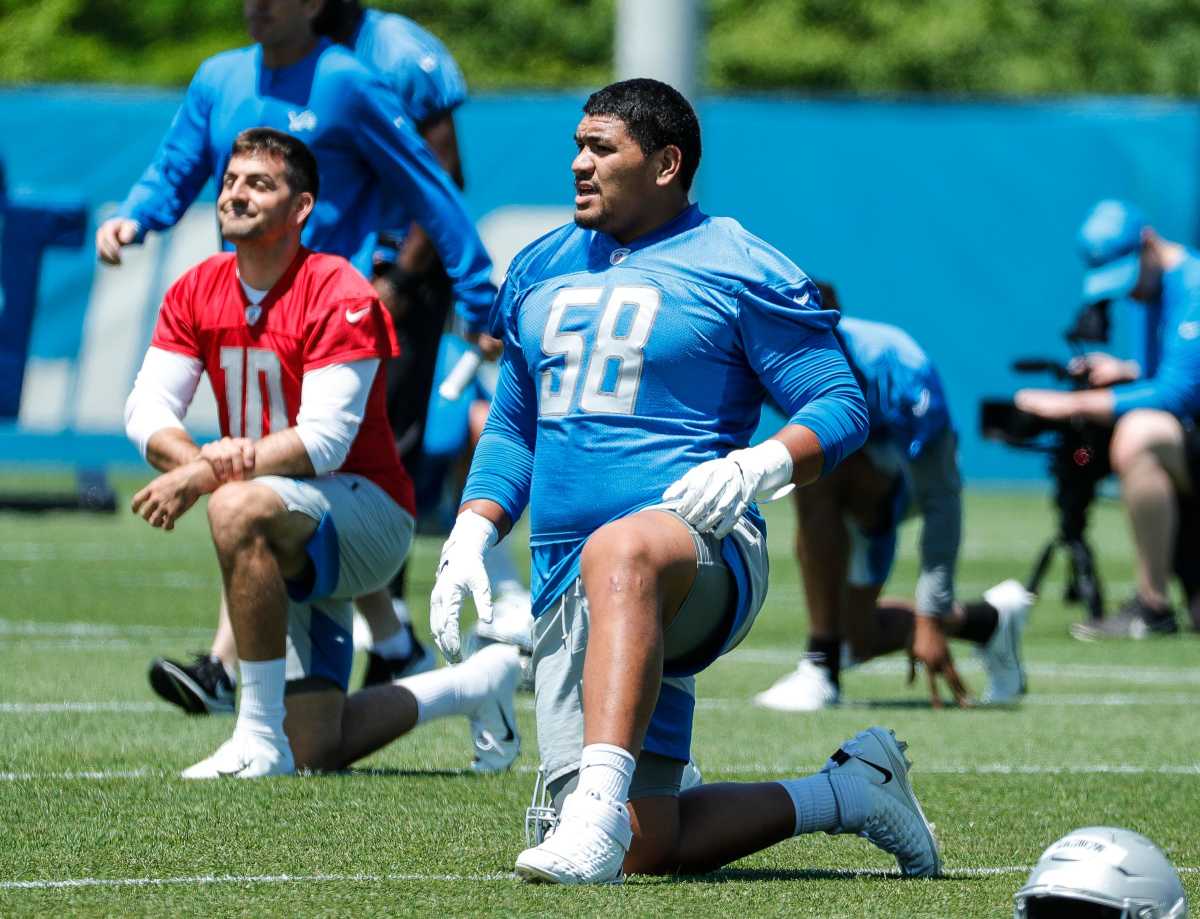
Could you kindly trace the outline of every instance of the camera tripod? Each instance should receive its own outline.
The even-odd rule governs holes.
[[[1067,438],[1051,452],[1050,470],[1055,482],[1054,498],[1059,520],[1058,533],[1048,541],[1040,551],[1026,585],[1030,592],[1037,593],[1057,549],[1065,550],[1069,574],[1063,598],[1068,602],[1081,602],[1092,620],[1102,619],[1104,614],[1103,588],[1095,563],[1093,552],[1085,536],[1088,510],[1094,498],[1098,484],[1109,473],[1106,443],[1098,449],[1081,443],[1073,438]]]

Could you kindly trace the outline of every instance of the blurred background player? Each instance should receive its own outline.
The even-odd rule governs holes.
[[[390,211],[373,268],[376,289],[393,316],[401,353],[388,364],[388,410],[402,460],[418,484],[418,515],[424,514],[439,491],[422,486],[425,481],[436,481],[436,470],[423,473],[426,417],[435,411],[431,401],[440,341],[454,302],[453,289],[428,235],[402,206]],[[453,112],[467,100],[467,85],[456,62],[439,40],[407,17],[362,7],[358,0],[327,0],[313,24],[316,31],[348,47],[359,61],[380,75],[394,89],[410,121],[459,188],[464,188],[464,176]],[[433,655],[416,640],[404,598],[407,564],[390,584],[396,624],[370,622],[371,643],[364,681],[368,686],[433,666]],[[489,357],[497,356],[500,343],[484,334],[470,334],[471,343]],[[520,593],[507,592],[498,606],[506,611]]]
[[[1200,435],[1195,424],[1200,411],[1200,259],[1195,252],[1156,233],[1139,209],[1123,201],[1103,200],[1089,210],[1078,239],[1087,268],[1083,285],[1084,303],[1131,298],[1146,308],[1145,348],[1141,364],[1098,353],[1088,355],[1082,363],[1092,389],[1073,391],[1026,389],[1015,394],[1017,408],[1052,421],[1074,418],[1115,425],[1110,450],[1111,467],[1119,477],[1122,500],[1129,518],[1136,559],[1136,591],[1116,616],[1095,622],[1073,624],[1072,633],[1083,639],[1118,638],[1177,633],[1178,626],[1169,595],[1170,576],[1177,549],[1181,515],[1195,516],[1196,484],[1200,475]],[[1200,629],[1200,595],[1188,598],[1193,628]]]
[[[217,207],[222,236],[236,247],[189,270],[167,291],[149,350],[126,406],[127,431],[149,461],[164,473],[135,495],[132,508],[153,526],[169,530],[206,493],[209,523],[238,652],[241,693],[234,735],[211,756],[184,771],[184,778],[256,777],[344,767],[429,718],[461,713],[471,718],[479,769],[507,768],[519,749],[511,700],[518,670],[516,650],[502,645],[483,649],[462,667],[414,676],[408,683],[378,686],[347,697],[352,658],[350,598],[376,590],[395,574],[412,544],[415,506],[411,481],[399,459],[386,415],[382,362],[396,350],[390,321],[370,284],[342,258],[315,253],[300,244],[301,232],[319,197],[317,163],[301,141],[271,128],[240,133],[227,160]],[[222,439],[198,448],[181,421],[205,372],[220,408]]]
[[[307,140],[318,162],[326,192],[305,230],[304,243],[315,250],[343,255],[370,278],[379,229],[418,222],[426,228],[423,256],[441,276],[442,299],[423,297],[420,309],[438,311],[438,332],[445,320],[444,303],[456,297],[463,326],[474,335],[483,329],[494,290],[489,280],[490,263],[452,180],[412,127],[420,120],[404,107],[403,99],[418,100],[440,137],[452,132],[431,108],[439,98],[454,104],[457,91],[430,89],[415,77],[413,67],[424,76],[432,50],[425,50],[405,66],[402,54],[439,47],[435,39],[376,15],[364,20],[359,31],[362,47],[373,61],[384,60],[390,47],[398,54],[386,79],[346,49],[314,33],[314,18],[327,12],[318,0],[245,0],[246,27],[257,45],[220,54],[202,63],[155,160],[121,206],[118,215],[97,230],[97,248],[102,260],[118,265],[121,247],[176,223],[213,173],[220,175],[233,137],[239,130],[258,125],[272,126]],[[212,649],[188,664],[161,657],[150,664],[151,686],[164,698],[194,713],[232,712],[236,650],[223,606]],[[433,666],[433,657],[412,642],[411,628],[398,619],[386,592],[358,601],[380,651],[371,673],[373,681]],[[415,340],[402,343],[413,370],[390,377],[391,405],[416,405],[423,414],[434,357],[417,353],[426,343]],[[397,306],[393,284],[380,281],[392,307]],[[445,73],[454,63],[438,59],[431,72]],[[398,386],[407,383],[416,389],[407,399]],[[449,159],[455,173],[462,172],[455,156]],[[399,659],[395,665],[383,666],[383,657]],[[436,353],[436,337],[426,348]],[[407,45],[396,37],[412,36]]]
[[[441,339],[435,378],[438,385],[429,404],[425,430],[423,461],[414,476],[417,491],[418,529],[425,520],[432,532],[446,533],[459,505],[467,471],[476,446],[485,426],[497,382],[498,369],[495,363],[484,363],[471,380],[459,392],[447,392],[442,385],[471,345],[457,334],[447,333]],[[478,621],[472,630],[477,639],[510,643],[521,648],[524,662],[532,651],[532,632],[531,597],[510,553],[515,547],[510,542],[504,546],[493,546],[484,556],[491,591],[493,614],[491,622]]]
[[[690,749],[696,674],[742,640],[762,605],[766,590],[765,524],[753,502],[828,473],[866,438],[867,407],[831,331],[837,315],[820,308],[815,287],[795,265],[730,219],[708,217],[687,199],[701,153],[700,127],[692,107],[678,91],[656,80],[636,79],[610,85],[588,97],[575,137],[575,220],[526,247],[511,265],[493,315],[506,340],[495,401],[474,459],[459,516],[443,549],[431,603],[431,626],[441,649],[452,659],[460,650],[459,611],[468,592],[483,616],[489,603],[483,556],[529,505],[533,557],[535,708],[542,767],[560,817],[553,834],[522,852],[515,862],[519,878],[569,884],[615,882],[626,872],[671,874],[709,870],[793,836],[816,831],[860,833],[895,856],[906,874],[935,874],[939,867],[937,847],[908,786],[902,746],[884,729],[861,732],[814,777],[753,784],[725,783],[679,791]],[[766,388],[792,415],[773,438],[748,449]]]
[[[840,669],[844,641],[855,664],[903,648],[927,671],[932,704],[941,705],[936,679],[944,678],[958,704],[967,703],[967,691],[952,661],[947,636],[973,641],[989,675],[984,702],[1010,703],[1025,691],[1019,649],[1024,620],[1033,598],[1015,581],[1006,581],[986,592],[982,600],[964,604],[955,603],[954,579],[961,539],[962,508],[956,437],[939,375],[927,355],[908,334],[895,326],[842,316],[836,331],[867,402],[871,432],[866,445],[824,478],[796,491],[796,545],[809,617],[809,649],[798,668],[755,697],[756,704],[779,711],[811,711],[839,701]],[[920,564],[915,603],[879,598],[895,561],[899,526],[910,513],[921,516]],[[840,311],[840,304],[831,285],[819,283],[823,306]]]

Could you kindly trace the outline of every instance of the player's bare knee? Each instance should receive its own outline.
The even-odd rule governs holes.
[[[208,506],[208,519],[213,540],[219,551],[224,547],[234,547],[256,538],[265,538],[267,527],[282,508],[275,496],[264,488],[251,483],[231,482],[221,486],[210,496]]]
[[[643,528],[624,521],[618,521],[600,528],[588,539],[581,556],[581,572],[589,596],[596,590],[608,590],[614,592],[627,592],[633,590],[644,590],[656,581],[656,572],[654,547]]]

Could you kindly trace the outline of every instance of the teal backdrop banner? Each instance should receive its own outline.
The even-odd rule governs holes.
[[[810,274],[836,284],[846,312],[903,326],[926,348],[941,369],[961,439],[963,468],[972,483],[1043,477],[1043,461],[982,441],[977,428],[978,401],[1039,380],[1012,374],[1009,363],[1022,355],[1069,356],[1062,334],[1078,307],[1081,268],[1073,238],[1087,206],[1102,196],[1138,201],[1164,236],[1193,244],[1200,228],[1200,106],[1190,103],[1098,98],[1021,102],[714,97],[699,105],[706,146],[695,194],[704,211],[733,217],[782,250]],[[24,380],[0,377],[0,393],[20,393],[18,416],[0,426],[0,461],[140,462],[121,434],[123,402],[144,351],[159,300],[169,282],[217,247],[211,186],[172,233],[154,237],[119,269],[98,267],[90,241],[97,223],[110,213],[151,158],[179,102],[180,93],[57,87],[0,90],[0,159],[7,175],[7,203],[0,206],[6,240],[30,211],[83,208],[85,245],[44,248]],[[585,94],[481,95],[457,114],[467,174],[467,201],[499,270],[528,240],[571,217],[573,134]],[[1135,355],[1140,327],[1136,305],[1122,305],[1116,312],[1114,351]],[[190,420],[202,430],[215,430],[215,411],[206,392]],[[4,244],[0,260],[29,259],[28,248]],[[14,302],[32,292],[5,289],[4,300]],[[0,276],[12,287],[19,273],[10,265]]]

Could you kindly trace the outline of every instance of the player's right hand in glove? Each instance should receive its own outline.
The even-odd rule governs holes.
[[[460,614],[465,597],[469,594],[474,598],[478,618],[484,622],[491,622],[493,617],[490,583],[483,559],[484,553],[498,541],[498,531],[493,523],[474,511],[466,510],[459,515],[451,532],[442,549],[430,602],[430,625],[436,643],[448,662],[457,663],[461,657]]]

